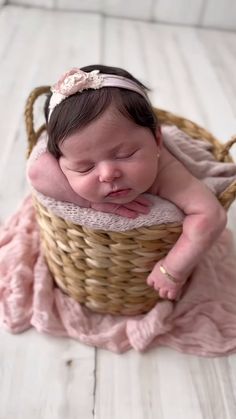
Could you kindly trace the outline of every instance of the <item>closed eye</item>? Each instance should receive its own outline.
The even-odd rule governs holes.
[[[132,157],[136,152],[138,150],[135,150],[135,151],[127,153],[117,155],[116,158],[117,159],[124,159]]]
[[[78,173],[85,174],[91,171],[94,167],[94,165],[91,165],[91,166],[81,169],[68,169],[71,171]]]
[[[81,173],[84,174],[82,173],[87,173],[91,171],[94,167],[94,165],[91,166],[87,168],[82,169],[84,170],[79,169],[81,170],[77,170],[77,172]]]

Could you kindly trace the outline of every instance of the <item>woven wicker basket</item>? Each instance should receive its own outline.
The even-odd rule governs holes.
[[[56,216],[41,205],[34,195],[34,201],[45,257],[49,268],[58,286],[66,293],[92,310],[102,313],[108,313],[116,315],[133,315],[147,312],[155,305],[159,298],[158,293],[146,285],[146,279],[155,263],[166,254],[174,244],[181,233],[181,225],[175,224],[168,224],[136,229],[124,232],[113,232],[89,229],[72,223]],[[212,153],[217,160],[223,162],[232,162],[229,151],[236,138],[223,145],[207,131],[191,121],[162,110],[156,109],[159,121],[163,124],[176,125],[183,131],[195,139],[201,138],[213,145]],[[26,126],[28,137],[28,156],[41,133],[45,129],[45,125],[35,131],[33,117],[33,109],[35,101],[39,96],[49,92],[50,86],[35,88],[28,98],[25,111]],[[218,198],[223,206],[228,209],[236,195],[236,182],[233,182]]]

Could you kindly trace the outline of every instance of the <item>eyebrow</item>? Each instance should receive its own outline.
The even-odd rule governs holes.
[[[68,164],[72,166],[72,167],[81,165],[81,166],[85,165],[85,166],[93,164],[92,160],[78,160],[76,161],[71,162]]]
[[[91,160],[87,160],[89,159],[85,160],[77,160],[70,162],[72,165],[84,164],[88,164],[91,163]],[[64,157],[66,160],[66,158],[65,154],[61,152],[61,157]]]
[[[117,145],[109,150],[108,153],[112,155],[118,152],[123,146],[127,147],[127,148],[131,146],[131,144],[122,142]],[[86,159],[84,160],[77,160],[73,162],[70,163],[73,165],[86,165],[91,164],[94,162],[91,160]]]
[[[120,143],[116,146],[111,149],[110,152],[112,154],[114,154],[121,150],[122,148],[127,149],[131,149],[135,148],[135,145],[133,144],[128,143],[130,142],[124,142]]]

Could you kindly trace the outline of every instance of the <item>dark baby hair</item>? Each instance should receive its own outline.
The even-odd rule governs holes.
[[[48,122],[49,107],[49,103],[51,96],[51,92],[48,96],[45,105],[45,116],[47,124],[48,140],[48,149],[50,153],[58,159],[62,154],[60,150],[60,143],[68,136],[87,125],[92,121],[97,118],[108,108],[110,104],[115,104],[116,107],[123,115],[132,120],[138,125],[149,128],[155,137],[158,123],[156,116],[149,101],[138,93],[126,89],[115,87],[104,87],[96,90],[92,89],[85,90],[79,93],[76,93],[68,97],[55,107]],[[86,72],[90,72],[96,69],[105,74],[111,74],[125,77],[135,82],[144,89],[147,89],[142,83],[135,78],[128,72],[120,68],[101,65],[89,65],[80,69]]]

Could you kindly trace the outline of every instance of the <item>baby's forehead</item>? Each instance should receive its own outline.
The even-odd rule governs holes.
[[[60,147],[63,156],[74,159],[74,156],[81,155],[87,157],[87,155],[96,153],[100,154],[105,153],[114,153],[121,148],[144,147],[151,137],[153,142],[153,135],[149,128],[136,124],[131,118],[124,116],[115,106],[110,106],[103,114],[82,128],[79,129],[64,139]]]
[[[101,114],[95,119],[90,123],[93,124],[100,125],[105,128],[116,126],[119,126],[120,128],[124,127],[129,127],[135,125],[136,125],[128,115],[128,112],[126,116],[121,110],[120,111],[118,106],[114,104],[115,105],[112,104]]]
[[[128,117],[124,115],[118,110],[112,107],[107,109],[104,113],[84,126],[76,130],[70,135],[65,138],[64,139],[61,145],[62,149],[65,144],[66,144],[68,139],[70,140],[76,137],[79,142],[80,139],[80,144],[83,146],[85,142],[91,141],[91,139],[100,141],[105,138],[110,142],[111,140],[114,141],[124,134],[129,135],[135,131],[142,128],[138,125]]]

